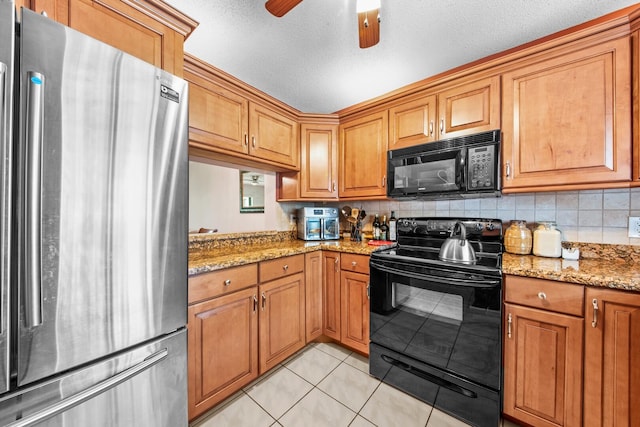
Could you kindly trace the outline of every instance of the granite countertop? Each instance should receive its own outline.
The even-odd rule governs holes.
[[[564,247],[576,248],[580,250],[580,260],[571,260],[504,253],[502,269],[505,274],[552,280],[562,282],[640,292],[640,246],[563,242]],[[354,242],[342,239],[334,241],[311,242],[299,240],[290,232],[280,232],[270,231],[257,233],[238,233],[226,235],[191,235],[189,241],[188,275],[191,276],[221,269],[320,250],[325,250],[366,255],[395,245],[372,246],[365,242]]]
[[[560,258],[547,258],[530,255],[515,255],[504,252],[503,259],[503,273],[513,275],[553,280],[563,282],[631,291],[640,292],[640,247],[621,245],[589,244],[578,243],[563,243],[564,246],[577,247],[580,251],[580,260],[568,260]]]
[[[332,241],[312,242],[294,239],[276,239],[262,238],[262,235],[253,234],[245,239],[242,244],[231,243],[227,244],[218,241],[213,245],[200,245],[192,240],[190,244],[188,262],[188,272],[189,276],[195,275],[231,267],[293,255],[302,254],[319,250],[325,250],[357,254],[368,255],[377,250],[388,248],[395,245],[372,246],[365,242],[353,242],[343,239]]]

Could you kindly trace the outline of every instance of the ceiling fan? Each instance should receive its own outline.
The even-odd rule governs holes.
[[[357,4],[356,9],[358,18],[359,44],[360,48],[367,48],[373,46],[379,42],[380,6],[380,0],[357,0]],[[297,5],[303,0],[267,0],[265,4],[266,9],[272,14],[277,17],[282,17]]]

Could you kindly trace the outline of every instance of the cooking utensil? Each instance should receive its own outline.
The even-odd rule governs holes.
[[[351,216],[351,207],[347,205],[346,204],[343,208],[342,206],[341,213],[347,218]]]
[[[357,220],[359,215],[360,209],[356,208],[352,208],[351,212],[351,216],[355,219]]]
[[[458,221],[454,226],[449,237],[445,241],[442,245],[439,254],[440,260],[468,264],[474,264],[476,261],[476,255],[471,243],[466,238],[466,230],[463,224]],[[456,230],[459,230],[459,235],[456,237]]]
[[[359,220],[364,220],[366,216],[366,211],[364,209],[360,209],[360,211],[358,217]]]

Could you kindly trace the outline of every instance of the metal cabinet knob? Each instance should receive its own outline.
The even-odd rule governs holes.
[[[543,292],[538,292],[538,298],[542,300],[546,300],[546,294]]]
[[[224,286],[229,286],[231,284],[231,280],[229,279],[228,279],[224,281]]]

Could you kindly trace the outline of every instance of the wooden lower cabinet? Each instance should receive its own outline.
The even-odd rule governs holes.
[[[305,254],[305,295],[306,317],[306,343],[310,342],[322,335],[323,331],[323,277],[322,273],[323,261],[323,255],[322,251],[316,251]]]
[[[505,304],[505,312],[507,327],[504,350],[504,413],[534,426],[581,426],[581,418],[583,319],[573,316],[510,304]]]
[[[300,349],[305,346],[305,300],[304,273],[298,273],[268,282],[259,286],[260,297],[259,338],[260,358],[259,365],[261,374],[272,368]]]
[[[504,343],[503,412],[517,420],[535,426],[581,426],[582,414],[584,303],[584,287],[548,280],[507,275],[504,282]]]
[[[341,343],[358,351],[364,354],[369,354],[369,300],[368,295],[369,275],[365,274],[346,271],[341,271]]]
[[[188,311],[188,364],[189,420],[194,419],[253,380],[258,377],[258,333],[257,286],[189,306]]]
[[[640,293],[634,293],[607,289],[587,288],[586,293],[585,357],[584,416],[584,426],[603,426],[628,427],[640,425],[640,407],[639,403],[640,389]]]
[[[322,251],[322,280],[323,304],[322,313],[323,319],[322,323],[323,327],[323,335],[339,341],[341,337],[341,310],[340,306],[341,302],[341,296],[340,289],[341,285],[340,274],[340,253],[336,252]]]

